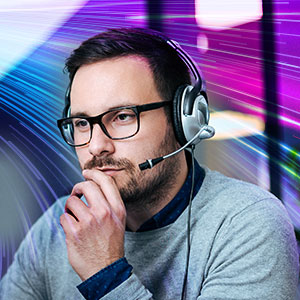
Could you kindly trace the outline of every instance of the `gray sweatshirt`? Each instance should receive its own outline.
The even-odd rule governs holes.
[[[294,300],[298,281],[298,253],[292,225],[282,203],[271,194],[251,184],[229,178],[205,168],[206,176],[200,189],[193,201],[191,225],[191,247],[187,286],[187,299],[209,300],[214,299],[251,299]],[[58,200],[33,226],[17,252],[13,263],[0,283],[0,299],[28,300],[27,299],[83,299],[76,287],[81,281],[68,262],[64,233],[59,223],[59,218],[63,211],[66,197]],[[174,223],[159,229],[143,232],[125,232],[125,255],[128,261],[133,267],[133,274],[123,283],[102,298],[106,300],[157,299],[155,300],[180,299],[183,282],[187,252],[186,235],[187,208]]]

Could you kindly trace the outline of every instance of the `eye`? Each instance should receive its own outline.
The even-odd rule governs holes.
[[[81,129],[89,128],[89,122],[87,120],[83,119],[75,119],[74,122],[75,127]]]
[[[115,122],[119,124],[126,124],[136,120],[136,116],[134,112],[130,110],[125,110],[117,113],[114,117],[113,122]]]

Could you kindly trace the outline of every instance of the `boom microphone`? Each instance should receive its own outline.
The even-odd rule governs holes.
[[[215,133],[215,129],[211,126],[205,125],[199,131],[190,141],[183,146],[177,150],[169,154],[157,158],[151,159],[146,160],[144,163],[139,164],[139,167],[141,171],[151,168],[165,159],[175,155],[177,154],[186,148],[190,145],[198,138],[201,139],[199,140],[206,139],[212,137]]]

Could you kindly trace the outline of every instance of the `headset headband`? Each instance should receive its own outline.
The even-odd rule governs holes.
[[[196,83],[200,81],[202,85],[202,79],[196,66],[194,61],[193,60],[181,47],[178,42],[168,39],[166,41],[168,45],[169,45],[175,50],[182,60],[186,65],[193,75],[195,79]]]

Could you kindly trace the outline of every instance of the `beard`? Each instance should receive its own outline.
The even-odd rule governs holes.
[[[116,159],[112,157],[100,157],[94,156],[91,160],[84,165],[84,169],[90,169],[106,167],[112,167],[120,169],[124,169],[127,175],[126,182],[122,184],[113,177],[116,183],[123,201],[127,209],[134,211],[144,210],[160,202],[160,200],[166,198],[169,192],[175,185],[177,177],[180,172],[180,168],[175,156],[173,156],[160,163],[152,169],[143,171],[140,170],[139,167],[126,158]],[[169,126],[163,140],[156,151],[150,154],[152,158],[163,156],[178,149],[178,144],[175,139],[171,126]]]

